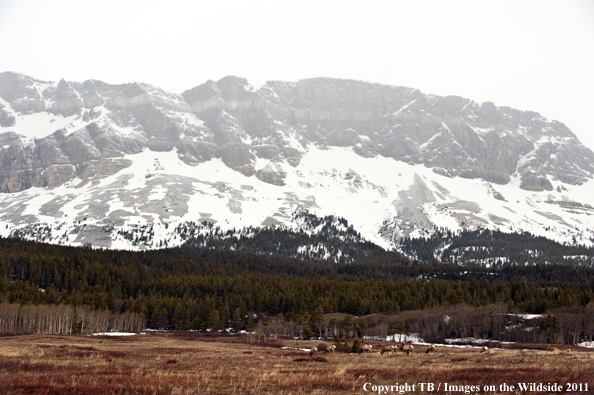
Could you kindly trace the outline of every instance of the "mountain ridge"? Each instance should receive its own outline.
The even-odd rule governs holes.
[[[137,83],[111,85],[97,80],[48,82],[14,73],[0,73],[0,232],[4,236],[16,232],[33,238],[47,227],[54,242],[121,248],[157,248],[160,242],[180,236],[169,231],[184,223],[214,222],[223,229],[279,226],[299,230],[290,217],[295,208],[305,208],[320,217],[346,218],[364,238],[389,250],[405,237],[419,237],[433,233],[436,227],[527,231],[554,239],[592,245],[594,227],[592,203],[594,156],[563,123],[547,120],[539,114],[453,96],[425,95],[417,89],[348,80],[320,78],[292,82],[272,81],[253,83],[246,79],[232,76],[204,83],[176,95],[149,84]],[[158,239],[145,247],[134,246],[116,235],[144,225],[153,225]]]

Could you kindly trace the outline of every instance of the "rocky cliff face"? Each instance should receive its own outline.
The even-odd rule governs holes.
[[[146,84],[111,85],[98,81],[49,83],[14,73],[0,73],[0,119],[2,147],[0,151],[0,189],[5,192],[16,192],[33,186],[54,187],[74,178],[104,177],[121,166],[101,166],[108,159],[148,149],[155,151],[169,151],[175,148],[184,162],[195,165],[220,156],[227,166],[247,176],[258,174],[261,180],[275,184],[282,182],[282,171],[271,167],[255,169],[258,157],[297,167],[303,150],[309,145],[347,147],[363,157],[383,156],[410,163],[424,164],[444,176],[485,180],[497,184],[506,184],[514,174],[520,175],[522,188],[533,191],[552,190],[552,180],[579,185],[592,178],[594,171],[594,154],[580,143],[563,123],[548,121],[535,112],[524,112],[486,102],[481,104],[458,97],[443,97],[422,94],[419,90],[353,81],[325,79],[302,80],[295,83],[271,82],[255,87],[242,78],[226,77],[217,82],[211,81],[177,95]],[[19,125],[26,115],[55,115],[38,131],[31,125]],[[34,139],[24,140],[13,134],[23,128]],[[102,167],[107,173],[97,172],[98,167]],[[300,144],[291,144],[291,138]]]
[[[33,187],[54,189],[63,186],[83,188],[129,169],[134,163],[130,156],[152,151],[157,159],[161,153],[174,153],[183,164],[196,169],[213,160],[219,160],[237,175],[279,187],[288,187],[300,174],[304,157],[313,149],[343,149],[365,159],[383,158],[431,169],[438,179],[470,179],[501,186],[514,184],[526,192],[564,191],[567,187],[584,185],[592,180],[594,173],[594,153],[579,142],[574,134],[562,123],[548,120],[538,114],[452,96],[445,97],[423,94],[420,90],[354,81],[322,78],[294,82],[270,81],[258,84],[242,78],[230,77],[204,83],[178,95],[144,83],[113,85],[96,80],[47,82],[16,73],[0,73],[0,191],[7,193],[23,192]],[[411,206],[408,196],[402,196],[393,205],[401,214],[417,218],[420,227],[430,227],[432,223],[419,206],[436,203],[434,196]],[[370,186],[364,175],[352,170],[341,175],[353,190]],[[382,232],[398,223],[390,219],[382,225]],[[415,185],[426,185],[418,176],[412,180]],[[297,185],[307,187],[309,180],[300,179]],[[229,205],[236,212],[240,199]],[[386,188],[376,183],[372,187],[379,191]],[[491,187],[493,196],[505,197]]]

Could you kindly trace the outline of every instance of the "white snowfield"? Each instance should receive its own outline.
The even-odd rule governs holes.
[[[378,140],[348,128],[343,133],[349,142],[332,143],[308,138],[316,124],[308,125],[304,118],[273,117],[275,111],[311,112],[314,119],[323,119],[330,114],[338,120],[345,119],[348,106],[325,112],[305,104],[293,106],[295,95],[282,93],[301,84],[231,78],[228,83],[240,82],[244,96],[275,110],[267,113],[267,139],[247,130],[233,112],[239,103],[219,96],[225,84],[209,83],[220,109],[218,115],[225,138],[241,146],[260,176],[246,176],[221,159],[204,159],[223,155],[213,129],[193,105],[214,106],[210,101],[187,101],[185,97],[145,83],[111,85],[89,80],[84,83],[48,82],[9,72],[6,77],[20,83],[27,94],[16,100],[0,98],[2,117],[0,155],[9,165],[16,146],[33,153],[40,139],[74,135],[87,157],[74,160],[64,151],[45,159],[43,179],[54,188],[32,188],[12,193],[0,193],[0,236],[20,235],[35,240],[63,244],[137,250],[177,246],[184,242],[176,228],[189,222],[213,224],[223,230],[273,226],[315,233],[292,214],[303,209],[320,217],[332,216],[345,218],[364,238],[390,250],[404,237],[429,236],[435,227],[453,230],[485,228],[507,232],[525,231],[564,243],[592,246],[594,238],[594,179],[574,186],[547,175],[552,191],[532,192],[520,188],[521,178],[533,167],[555,169],[562,158],[564,174],[584,180],[592,176],[591,165],[572,161],[571,153],[582,152],[579,143],[567,128],[528,111],[507,130],[472,121],[489,108],[469,99],[459,110],[462,121],[483,145],[491,138],[499,141],[516,134],[531,144],[517,159],[516,171],[506,185],[497,185],[483,180],[441,176],[425,165],[414,165],[366,151],[365,144],[392,144],[388,141]],[[400,126],[414,127],[405,120],[426,114],[424,104],[446,100],[436,95],[424,95],[416,89],[397,87],[376,90],[378,85],[345,80],[315,79],[303,82],[306,89],[363,89],[371,95],[393,95],[392,118],[402,117]],[[148,132],[155,119],[133,115],[129,109],[148,104],[179,132],[166,148],[121,156],[136,149],[103,151],[102,146],[91,142],[88,128],[98,130],[110,143],[145,147],[157,136]],[[419,142],[418,158],[446,155],[452,150],[464,150],[443,117]],[[258,146],[277,149],[284,154],[255,154]],[[519,116],[515,110],[499,108],[501,117]],[[193,156],[187,152],[204,148],[217,153]],[[69,100],[58,100],[56,93],[61,85]],[[331,105],[341,107],[342,92]],[[264,182],[261,174],[267,174],[275,183]],[[70,111],[55,111],[78,102]],[[24,163],[37,156],[22,155]],[[321,248],[325,246],[303,246],[302,250]],[[79,171],[92,166],[97,172]],[[93,105],[81,104],[91,98]],[[448,175],[445,169],[434,169]]]
[[[134,244],[117,232],[104,233],[101,239],[91,239],[90,243],[102,247],[121,249],[143,249],[179,245],[182,241],[175,233],[175,227],[189,221],[199,222],[208,221],[224,230],[273,225],[299,230],[301,224],[292,221],[292,212],[301,207],[321,217],[331,215],[345,218],[363,237],[385,248],[392,248],[399,237],[428,235],[433,225],[454,230],[482,228],[497,229],[505,232],[524,231],[563,242],[591,245],[594,238],[594,217],[591,205],[594,201],[594,180],[578,186],[553,182],[554,191],[532,192],[521,189],[516,175],[507,185],[495,185],[479,179],[450,178],[439,175],[423,165],[412,165],[384,157],[364,158],[354,153],[351,148],[322,148],[311,145],[299,148],[304,154],[298,167],[258,158],[256,170],[272,166],[286,173],[285,186],[273,185],[230,169],[218,158],[193,167],[181,161],[175,148],[168,152],[153,152],[147,149],[138,154],[124,156],[132,164],[112,176],[86,183],[76,179],[53,189],[31,188],[20,192],[0,194],[0,236],[9,236],[15,229],[48,226],[51,242],[72,245],[86,245],[85,230],[111,226],[123,231],[135,231],[143,226],[152,226],[151,235],[144,244]],[[585,208],[563,206],[558,202],[577,203]],[[391,227],[391,232],[379,232],[385,226]]]

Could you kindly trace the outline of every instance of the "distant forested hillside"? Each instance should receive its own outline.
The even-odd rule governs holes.
[[[315,311],[347,313],[358,316],[377,312],[425,309],[463,304],[478,306],[502,303],[511,311],[538,313],[561,307],[586,306],[594,301],[594,269],[556,265],[462,269],[457,266],[387,259],[348,264],[325,261],[304,261],[296,259],[250,254],[234,251],[186,247],[156,252],[132,252],[58,246],[13,239],[0,238],[0,302],[27,304],[65,304],[115,312],[133,312],[145,317],[148,327],[183,329],[205,329],[213,326],[245,328],[251,315],[283,316],[288,319],[309,316]]]
[[[299,231],[281,226],[252,227],[224,230],[210,222],[184,222],[175,227],[175,233],[184,247],[229,250],[307,260],[330,260],[335,262],[350,263],[382,259],[404,260],[408,259],[466,266],[500,267],[510,265],[555,264],[575,266],[594,267],[594,249],[579,245],[575,239],[571,246],[525,232],[520,233],[514,232],[508,233],[486,229],[453,231],[446,229],[436,228],[426,236],[413,238],[407,237],[399,240],[394,250],[387,250],[365,239],[344,218],[333,216],[320,217],[305,210],[295,210],[292,214],[292,221],[299,224]],[[135,246],[152,245],[154,233],[151,224],[118,231],[118,235]],[[166,241],[156,247],[166,248],[171,244]]]
[[[543,237],[538,237],[526,232],[522,233],[507,233],[485,229],[455,232],[445,229],[436,229],[432,236],[417,238],[406,238],[401,241],[399,250],[408,256],[423,261],[462,265],[475,265],[487,267],[499,267],[510,265],[557,264],[576,266],[594,267],[594,249],[583,246],[562,244]]]

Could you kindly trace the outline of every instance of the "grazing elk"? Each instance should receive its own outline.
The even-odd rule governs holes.
[[[549,345],[548,344],[547,351],[555,352],[556,350],[557,352],[561,350],[560,349],[556,347],[552,347]]]
[[[318,348],[316,347],[312,347],[310,350],[310,357],[312,357],[318,353]]]
[[[482,353],[490,351],[488,350],[490,349],[486,346],[484,346],[482,347],[480,352]]]
[[[334,353],[336,349],[336,345],[334,344],[326,348],[325,353],[332,353],[332,354]]]
[[[370,353],[372,348],[372,345],[366,345],[368,344],[361,346],[361,352],[364,353]]]
[[[400,350],[408,355],[413,352],[414,348],[415,347],[411,344],[403,344]]]
[[[433,344],[429,346],[426,351],[427,355],[429,353],[434,353],[436,348],[435,349],[435,344],[434,346]]]
[[[392,352],[393,353],[397,350],[396,346],[392,345],[388,345],[388,346],[383,347],[381,351],[380,352],[381,355]]]

